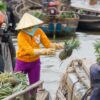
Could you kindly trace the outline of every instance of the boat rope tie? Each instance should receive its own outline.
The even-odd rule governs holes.
[[[71,100],[73,100],[73,94],[75,85],[79,82],[79,78],[73,85],[72,87],[72,91]]]
[[[90,94],[92,90],[91,86],[88,90],[87,88],[87,90],[83,96],[81,100],[87,100],[87,98]]]

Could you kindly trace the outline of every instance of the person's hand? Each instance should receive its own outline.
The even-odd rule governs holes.
[[[56,49],[63,49],[64,47],[64,45],[60,43],[57,44],[56,42]]]
[[[54,55],[55,53],[55,49],[53,48],[50,48],[46,49],[34,49],[34,54],[37,55]]]
[[[48,48],[50,49],[46,49],[46,55],[54,55],[56,51],[55,50],[54,48]]]
[[[59,49],[63,49],[64,48],[64,44],[60,43],[51,43],[50,47],[52,48]]]

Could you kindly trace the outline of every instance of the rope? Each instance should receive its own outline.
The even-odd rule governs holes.
[[[87,100],[87,98],[91,92],[92,88],[89,88],[85,93],[82,98],[81,100]]]
[[[71,100],[73,100],[73,94],[75,85],[80,81],[78,80],[73,84],[72,89]]]

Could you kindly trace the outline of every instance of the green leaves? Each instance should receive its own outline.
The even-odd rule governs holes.
[[[1,100],[12,94],[21,90],[24,90],[28,85],[28,81],[26,76],[27,75],[20,72],[13,73],[9,73],[5,72],[6,73],[1,73],[0,76],[0,100]]]
[[[45,13],[39,12],[33,12],[33,16],[34,16],[42,20],[43,20],[46,15]]]
[[[60,17],[63,18],[74,18],[74,13],[71,11],[67,12],[63,12]]]
[[[100,54],[100,41],[98,40],[99,41],[94,41],[96,42],[92,45],[94,45],[95,53]]]
[[[72,40],[67,40],[66,39],[65,44],[64,46],[65,50],[73,49],[71,50],[75,49],[78,49],[80,45],[80,44],[79,40],[75,39],[70,39]]]
[[[94,41],[96,42],[94,43],[93,44],[95,51],[95,52],[97,55],[96,54],[97,60],[97,62],[100,62],[100,40],[96,40],[98,41]]]
[[[2,1],[0,1],[0,11],[5,10],[6,10],[6,4]]]
[[[74,49],[78,49],[80,45],[80,43],[78,39],[72,39],[70,40],[66,40],[64,46],[64,50],[60,52],[59,57],[62,61],[63,60],[71,56],[72,53]]]

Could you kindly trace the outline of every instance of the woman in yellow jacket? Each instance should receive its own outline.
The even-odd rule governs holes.
[[[39,25],[43,24],[43,21],[42,21],[31,15],[27,13],[25,13],[22,18],[18,24],[18,27],[17,25],[16,30],[20,30],[18,36],[18,49],[16,55],[16,62],[15,71],[20,71],[25,73],[28,74],[30,84],[32,84],[38,81],[39,81],[40,77],[40,55],[47,55],[51,54],[49,55],[55,54],[55,48],[58,49],[62,48],[64,47],[60,44],[53,43],[49,40],[45,34],[39,27]],[[44,45],[45,49],[41,48],[40,47],[40,43],[42,43]]]

